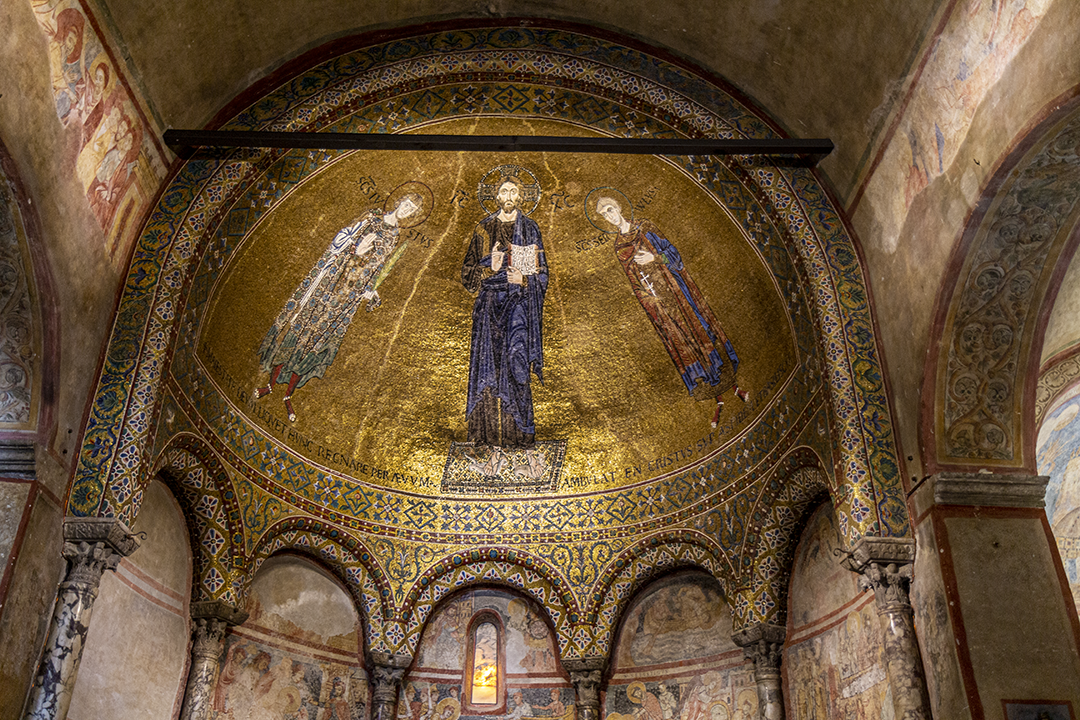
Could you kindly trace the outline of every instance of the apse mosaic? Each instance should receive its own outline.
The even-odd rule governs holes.
[[[224,523],[197,529],[207,546],[202,595],[242,599],[251,573],[268,552],[307,548],[340,571],[369,618],[372,648],[412,654],[430,609],[447,591],[491,580],[535,593],[552,615],[560,652],[569,657],[603,653],[630,593],[660,568],[702,566],[732,585],[738,624],[775,614],[779,599],[766,566],[784,554],[782,534],[769,529],[778,486],[807,461],[824,469],[844,537],[904,534],[906,515],[869,303],[857,254],[837,212],[809,169],[768,159],[529,153],[230,150],[201,152],[182,164],[151,214],[134,252],[84,439],[69,506],[71,514],[135,517],[150,468],[166,468],[177,437],[187,438],[215,479],[214,497],[228,506]],[[415,36],[332,57],[253,103],[224,126],[231,129],[649,137],[769,137],[769,126],[713,83],[635,49],[561,30],[484,28]]]
[[[244,235],[212,287],[194,359],[240,417],[281,448],[356,480],[428,495],[595,490],[636,483],[686,467],[726,444],[772,401],[796,368],[794,332],[778,283],[726,211],[679,168],[657,158],[614,158],[535,153],[492,168],[488,158],[466,161],[454,154],[355,153],[318,168]],[[506,121],[469,124],[477,133],[508,134],[524,130]],[[649,213],[681,239],[681,251],[645,213]],[[557,134],[560,125],[531,122],[534,131]],[[605,243],[580,250],[577,242],[594,235]],[[467,130],[459,121],[435,126],[447,132]],[[634,201],[608,184],[617,176]],[[738,351],[729,336],[742,338]]]

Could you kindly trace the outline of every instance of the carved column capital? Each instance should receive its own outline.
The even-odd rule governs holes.
[[[598,720],[600,713],[600,686],[604,668],[606,664],[605,659],[600,657],[590,657],[563,660],[563,665],[569,674],[575,689],[579,720]]]
[[[77,544],[82,541],[91,544],[102,543],[116,553],[123,557],[130,556],[139,546],[139,539],[122,520],[115,518],[89,517],[66,517],[63,524],[63,532],[65,541]]]
[[[873,589],[884,643],[884,653],[893,700],[895,717],[905,720],[931,720],[929,701],[921,658],[913,626],[913,612],[910,602],[910,586],[915,555],[914,539],[864,536],[855,545],[843,563],[851,570],[860,574],[860,583],[864,589]]]
[[[371,720],[391,720],[396,717],[399,689],[406,670],[411,663],[412,658],[406,655],[399,655],[383,652],[371,652],[370,657],[370,673],[372,707]]]
[[[878,611],[885,612],[905,610],[910,612],[910,585],[915,554],[915,540],[908,538],[888,538],[865,536],[857,540],[844,564],[851,570],[861,575],[860,584],[864,589],[873,589]]]
[[[106,569],[114,571],[123,557],[103,542],[89,543],[84,541],[79,543],[64,542],[61,555],[69,562],[64,584],[88,586],[95,589],[99,586],[103,573]]]
[[[758,693],[760,716],[765,720],[784,720],[784,707],[780,673],[783,645],[786,635],[786,629],[781,626],[765,623],[758,623],[747,627],[732,636],[733,642],[744,649],[745,658],[754,662],[754,677]]]
[[[745,658],[754,662],[756,674],[779,674],[783,645],[786,635],[785,627],[764,623],[756,623],[733,635],[732,639],[734,643],[744,649]]]
[[[228,625],[220,619],[212,618],[200,618],[194,621],[192,653],[193,658],[198,658],[219,661],[223,649],[225,633]]]

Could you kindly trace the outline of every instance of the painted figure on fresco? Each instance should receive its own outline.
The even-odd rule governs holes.
[[[462,264],[461,278],[465,289],[477,295],[473,309],[469,379],[466,411],[469,442],[494,449],[488,464],[502,469],[503,450],[526,448],[530,454],[536,440],[530,379],[533,373],[543,383],[542,314],[548,279],[548,267],[538,224],[527,216],[539,198],[539,185],[532,173],[518,166],[506,165],[493,169],[478,188],[478,200],[491,213],[476,226]],[[496,208],[488,208],[487,201],[494,201]]]
[[[614,249],[635,296],[663,343],[690,395],[697,400],[715,400],[717,404],[712,423],[715,428],[724,403],[722,394],[732,387],[739,399],[746,403],[749,395],[737,385],[736,376],[739,358],[701,292],[687,270],[677,249],[651,221],[624,218],[624,206],[632,212],[633,206],[624,195],[613,188],[596,188],[586,201],[588,207],[593,196],[598,195],[594,209],[614,230]]]
[[[293,422],[297,419],[290,400],[295,391],[312,379],[322,377],[333,362],[356,310],[365,301],[370,312],[382,304],[377,288],[406,249],[407,243],[399,244],[399,230],[417,225],[425,220],[431,209],[431,193],[427,186],[417,182],[408,182],[393,190],[382,209],[372,209],[337,233],[323,254],[288,300],[265,337],[258,351],[262,371],[270,373],[269,382],[253,391],[252,400],[258,400],[270,394],[275,384],[285,384],[287,388],[283,399],[289,420]]]

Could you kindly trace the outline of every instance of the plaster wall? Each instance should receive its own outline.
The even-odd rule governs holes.
[[[134,531],[147,533],[139,548],[128,558],[124,558],[114,573],[108,571],[103,575],[68,714],[70,720],[110,719],[178,718],[189,655],[189,610],[191,562],[187,530],[179,506],[161,483],[155,480],[146,491],[143,508]]]
[[[841,566],[835,550],[842,547],[836,519],[830,504],[825,503],[811,516],[797,548],[791,579],[787,635],[782,665],[788,716],[802,720],[825,720],[829,718],[878,719],[893,719],[893,707],[884,658],[884,651],[873,594],[859,589],[857,576]]]
[[[949,262],[966,222],[997,167],[1035,124],[1068,100],[1080,77],[1080,57],[1070,50],[1080,29],[1080,5],[1061,0],[1051,3],[1010,62],[1001,68],[999,81],[986,89],[964,133],[945,141],[958,146],[953,160],[914,198],[897,227],[900,231],[891,237],[883,219],[894,194],[904,194],[904,174],[894,171],[876,182],[856,208],[848,206],[855,229],[862,242],[875,299],[880,337],[885,352],[902,452],[909,459],[908,474],[919,478],[923,473],[917,436],[921,403],[933,401],[920,395],[927,351],[939,338],[940,329],[933,326],[935,306],[940,290],[950,291]],[[909,137],[898,131],[890,142],[908,147]],[[928,112],[924,122],[932,127],[935,112]],[[940,88],[942,104],[948,99],[948,88]]]
[[[39,659],[50,619],[57,586],[63,575],[65,562],[61,556],[63,512],[57,501],[47,493],[38,495],[29,514],[26,530],[13,564],[0,618],[0,720],[18,720]]]
[[[943,569],[938,557],[944,552],[937,542],[933,524],[928,514],[933,498],[929,484],[924,484],[912,495],[912,506],[916,522],[914,532],[917,550],[914,566],[914,579],[911,586],[911,600],[914,612],[917,637],[925,671],[932,713],[935,718],[953,718],[960,720],[972,717],[970,706],[966,699],[958,651],[958,643],[951,620],[955,602],[951,605],[946,592]]]
[[[9,567],[19,528],[27,508],[27,504],[32,488],[31,483],[20,481],[0,479],[0,588],[9,571]],[[3,599],[3,594],[0,590],[0,604]]]
[[[1063,278],[1053,305],[1043,339],[1040,365],[1057,355],[1075,347],[1080,338],[1080,272],[1080,263],[1074,255]]]
[[[646,587],[627,609],[613,651],[613,667],[604,697],[604,712],[607,720],[629,720],[638,716],[650,720],[740,720],[758,717],[758,700],[752,665],[744,659],[742,649],[733,644],[731,612],[719,586],[710,576],[691,572],[662,579]]]
[[[540,17],[587,23],[645,38],[723,76],[767,108],[794,137],[832,137],[839,147],[825,165],[831,176],[845,179],[856,171],[870,136],[879,132],[883,114],[877,107],[895,102],[894,79],[903,75],[914,57],[913,50],[930,31],[945,0],[876,3],[853,12],[846,3],[823,3],[812,0],[711,3],[604,0],[585,4],[565,0],[537,1],[414,0],[407,2],[338,3],[328,0],[300,3],[277,3],[273,7],[177,2],[165,7],[127,0],[107,2],[117,28],[145,82],[146,91],[166,124],[176,127],[201,127],[232,97],[282,63],[333,38],[372,29],[394,27],[453,17]]]
[[[1071,623],[1063,596],[1067,589],[1062,586],[1051,552],[1050,533],[1044,519],[1023,511],[996,517],[990,512],[977,513],[947,517],[944,522],[950,544],[973,675],[986,718],[1003,718],[1002,700],[1023,698],[1071,701],[1074,707],[1080,707],[1080,660],[1075,620]]]
[[[1050,477],[1046,492],[1046,515],[1052,529],[1065,575],[1075,603],[1080,607],[1080,458],[1080,421],[1078,417],[1080,402],[1075,397],[1062,403],[1046,418],[1039,434],[1037,450],[1039,472]]]
[[[226,639],[226,648],[210,717],[231,720],[269,718],[337,718],[348,720],[367,717],[368,691],[362,660],[359,619],[350,598],[337,581],[313,563],[299,556],[283,555],[267,559],[254,579],[247,609],[250,615],[243,625],[230,629]]]

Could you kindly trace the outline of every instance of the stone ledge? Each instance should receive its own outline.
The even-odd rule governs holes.
[[[205,618],[219,620],[230,626],[242,625],[248,617],[248,613],[232,606],[220,600],[202,601],[191,603],[190,612],[192,619],[196,620]]]
[[[853,572],[861,573],[869,564],[887,565],[891,564],[902,565],[913,563],[915,558],[915,542],[913,538],[894,537],[862,536],[853,546],[849,555],[844,561],[844,565]]]
[[[0,477],[4,477],[31,480],[36,478],[36,458],[35,447],[33,443],[8,443],[0,445]]]
[[[603,670],[606,664],[606,659],[602,657],[585,657],[583,658],[566,659],[562,661],[563,665],[567,672],[587,672],[599,670]]]
[[[1048,476],[986,473],[937,473],[932,478],[935,505],[952,505],[1039,508],[1043,507]]]

